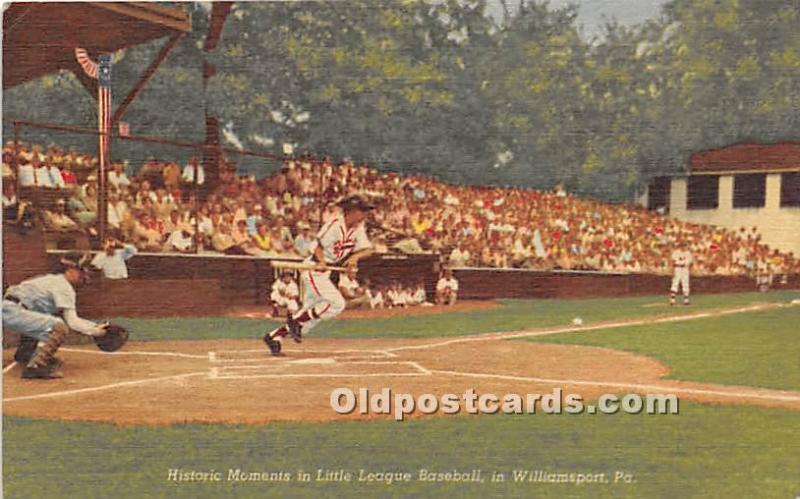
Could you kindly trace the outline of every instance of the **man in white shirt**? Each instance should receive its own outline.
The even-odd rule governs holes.
[[[28,162],[19,165],[17,173],[19,183],[21,187],[30,187],[35,186],[36,182],[35,175],[35,170],[32,164]]]
[[[453,305],[456,303],[459,286],[458,281],[453,277],[453,273],[451,269],[446,269],[443,277],[437,282],[436,291],[436,303],[439,305]]]
[[[315,240],[310,230],[310,226],[306,223],[301,221],[297,226],[299,232],[294,241],[294,245],[295,249],[300,256],[305,258],[310,256],[312,247]]]
[[[52,181],[50,173],[48,167],[39,161],[38,156],[34,156],[32,160],[32,165],[34,169],[36,185],[39,187],[50,188],[54,188],[55,186]]]
[[[340,278],[338,286],[340,291],[346,302],[346,308],[354,308],[371,307],[371,295],[368,289],[363,287],[358,283],[355,269],[350,269]]]
[[[123,243],[113,238],[108,238],[105,243],[103,252],[98,253],[92,260],[91,265],[101,271],[106,279],[128,279],[128,272],[126,262],[137,253],[136,247],[132,245]]]
[[[108,180],[110,185],[117,189],[121,188],[128,188],[131,184],[124,170],[124,163],[120,162],[115,162],[113,165],[113,170],[108,173]]]
[[[469,261],[471,257],[469,250],[464,247],[463,243],[459,243],[452,251],[449,257],[449,262],[451,266],[460,267],[466,266]]]
[[[171,233],[166,242],[164,247],[165,251],[175,251],[181,253],[189,253],[193,251],[195,239],[190,231],[186,230],[176,230]]]
[[[53,163],[48,170],[50,181],[53,187],[60,189],[65,188],[66,184],[61,174],[60,168]]]
[[[182,174],[182,181],[186,184],[194,184],[195,178],[195,171],[197,171],[197,185],[203,185],[205,180],[204,169],[202,165],[200,164],[196,158],[192,157],[189,162],[184,168]]]

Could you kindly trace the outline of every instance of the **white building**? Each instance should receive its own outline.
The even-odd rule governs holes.
[[[687,222],[714,225],[731,229],[757,227],[765,243],[774,248],[800,255],[800,143],[783,143],[774,145],[738,144],[719,149],[695,153],[690,159],[689,173],[684,176],[654,178],[650,183],[645,201],[649,209],[663,210],[671,216]]]

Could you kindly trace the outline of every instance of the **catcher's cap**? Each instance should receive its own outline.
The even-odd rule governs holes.
[[[71,252],[64,255],[59,261],[64,271],[71,268],[83,271],[88,271],[92,270],[90,264],[92,257],[90,253]]]
[[[362,196],[358,195],[351,195],[344,198],[337,203],[339,207],[346,211],[349,210],[355,209],[363,211],[369,211],[375,208],[375,206]]]

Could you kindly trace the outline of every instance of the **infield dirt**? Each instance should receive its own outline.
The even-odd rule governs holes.
[[[555,388],[580,395],[588,402],[605,393],[673,393],[681,399],[715,403],[751,404],[800,410],[800,392],[717,385],[662,379],[670,372],[667,366],[651,358],[603,348],[507,341],[500,334],[467,337],[411,339],[306,339],[303,344],[284,343],[285,357],[271,357],[259,339],[235,340],[129,342],[123,351],[108,355],[89,345],[67,347],[58,352],[65,362],[62,371],[65,377],[57,380],[21,380],[18,366],[12,366],[13,350],[4,350],[4,414],[54,419],[154,425],[190,422],[260,424],[272,421],[321,421],[392,416],[339,415],[330,406],[330,392],[340,387],[378,392],[386,386],[394,393],[425,394],[462,394],[471,387],[478,393],[507,394],[549,393]]]

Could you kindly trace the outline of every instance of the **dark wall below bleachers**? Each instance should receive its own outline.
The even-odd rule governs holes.
[[[223,312],[227,307],[266,304],[275,273],[269,260],[261,258],[144,254],[133,257],[129,262],[130,279],[126,281],[96,283],[79,293],[79,303],[82,311],[88,311],[92,317],[133,316],[155,317],[213,315]],[[456,269],[454,273],[460,284],[460,298],[465,299],[529,298],[561,299],[653,295],[667,295],[670,283],[670,276],[643,274],[608,274],[591,272],[531,271],[492,269]],[[437,257],[432,254],[410,257],[390,258],[375,256],[360,263],[359,280],[369,279],[372,285],[387,285],[397,280],[409,286],[423,280],[430,300],[433,298],[439,268]],[[754,278],[745,276],[693,276],[692,293],[718,293],[756,291]],[[775,284],[773,288],[800,289],[800,275],[792,275],[786,285]],[[52,252],[48,257],[54,262],[60,255]]]

